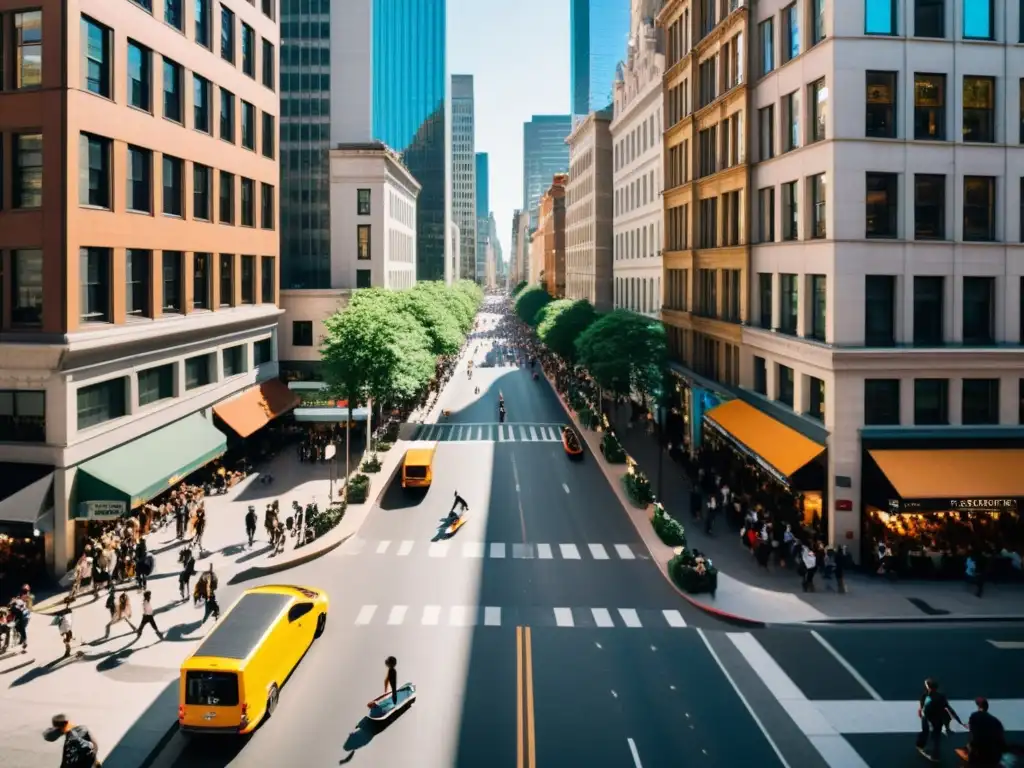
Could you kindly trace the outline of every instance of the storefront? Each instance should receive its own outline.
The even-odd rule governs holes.
[[[886,569],[920,578],[964,579],[966,556],[980,553],[989,558],[992,579],[1022,578],[1019,565],[1024,546],[1024,525],[1020,516],[1024,498],[1024,447],[948,447],[959,441],[933,441],[933,446],[865,441],[862,472],[863,526],[863,562],[877,570],[884,556]]]
[[[354,408],[350,413],[347,400],[330,397],[327,384],[323,382],[305,382],[293,381],[288,383],[288,388],[298,397],[300,402],[293,412],[295,423],[335,425],[351,420],[350,427],[354,428],[368,420],[369,408]]]
[[[300,402],[300,397],[283,382],[277,379],[271,379],[248,389],[240,395],[216,405],[213,409],[215,416],[240,438],[245,439],[254,435],[279,417],[296,408]]]
[[[53,467],[33,464],[1,463],[0,468],[0,601],[4,601],[16,592],[23,583],[36,581],[45,571],[47,547],[51,547],[54,517],[53,480]]]
[[[670,442],[682,441],[689,451],[696,452],[702,444],[704,415],[730,398],[724,392],[712,388],[680,366],[670,364],[671,379],[675,389],[669,393],[669,412],[667,419],[668,438]]]

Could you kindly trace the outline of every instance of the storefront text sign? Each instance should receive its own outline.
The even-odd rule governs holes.
[[[889,500],[889,511],[893,513],[960,511],[969,512],[1000,511],[998,510],[1014,511],[1018,510],[1018,500],[1013,498],[964,498],[962,499],[919,499]]]
[[[125,502],[121,501],[88,501],[79,503],[79,518],[94,520],[103,520],[117,518],[126,514],[127,510],[127,506]]]

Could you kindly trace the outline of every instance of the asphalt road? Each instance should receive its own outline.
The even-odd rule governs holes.
[[[686,603],[662,577],[592,456],[570,463],[552,434],[567,418],[547,384],[514,367],[500,366],[492,353],[468,380],[463,370],[445,388],[443,407],[452,411],[436,454],[434,486],[421,497],[405,495],[397,484],[386,491],[357,537],[330,555],[275,578],[326,589],[332,601],[328,627],[284,687],[276,714],[246,740],[172,738],[153,765],[199,768],[336,765],[519,768],[573,765],[652,767],[681,765],[807,768],[889,768],[920,763],[910,735],[858,733],[814,746],[787,710],[774,664],[808,701],[843,699],[879,709],[862,680],[882,699],[914,700],[925,675],[942,677],[952,697],[1024,698],[1024,651],[994,649],[988,639],[1024,640],[1021,628],[820,629],[820,640],[803,627],[746,632],[717,622]],[[383,728],[372,728],[363,718],[368,700],[383,691],[384,656],[397,656],[400,680],[417,683],[418,700]],[[456,490],[469,502],[468,522],[452,540],[437,540],[439,519],[448,513]],[[509,420],[497,437],[497,392],[503,392]],[[821,758],[838,744],[858,757]],[[246,584],[223,591],[226,601]]]

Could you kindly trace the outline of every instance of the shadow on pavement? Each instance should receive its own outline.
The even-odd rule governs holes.
[[[177,731],[177,722],[176,717],[178,701],[179,682],[175,679],[167,685],[113,748],[103,762],[104,768],[148,768]]]
[[[376,722],[366,717],[362,718],[354,730],[350,732],[342,748],[349,754],[339,760],[339,765],[347,764],[353,761],[359,750],[365,747],[378,735],[388,728],[414,706],[416,702],[410,702],[389,719],[382,722]]]
[[[429,494],[429,489],[402,488],[400,472],[395,472],[395,476],[378,501],[379,508],[386,511],[391,511],[409,509],[422,505]]]

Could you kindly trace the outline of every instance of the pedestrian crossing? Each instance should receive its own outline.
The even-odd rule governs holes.
[[[467,541],[382,540],[376,541],[355,537],[347,541],[331,554],[340,557],[367,556],[372,557],[421,557],[435,559],[543,560],[590,561],[622,561],[649,560],[649,555],[640,544],[621,543],[608,545],[597,543],[578,545],[574,543],[518,543]]]
[[[561,442],[561,431],[564,425],[547,423],[511,423],[499,424],[491,423],[461,424],[442,423],[418,425],[409,440],[448,442]]]
[[[635,629],[684,629],[688,626],[680,611],[673,609],[662,610],[622,608],[459,606],[426,605],[422,606],[398,605],[389,606],[362,605],[351,618],[350,623],[356,627],[409,626],[434,627],[487,627],[520,626],[566,628]]]

